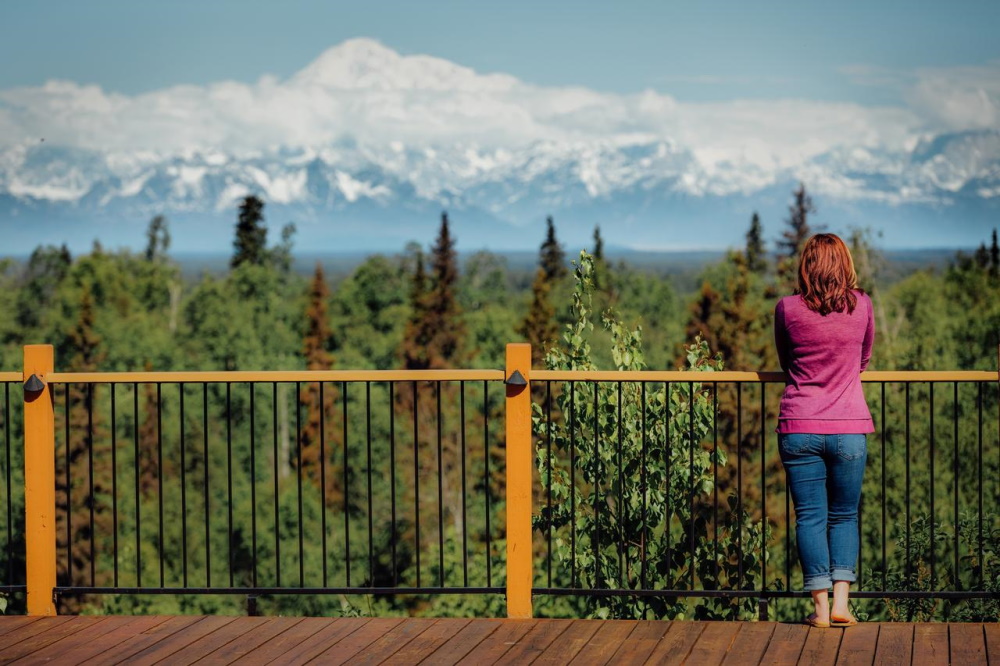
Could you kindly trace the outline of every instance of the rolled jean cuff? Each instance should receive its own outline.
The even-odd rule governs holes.
[[[845,581],[846,582],[856,582],[857,578],[856,574],[853,568],[837,567],[832,567],[832,580],[835,582]]]
[[[832,586],[832,580],[829,574],[820,574],[814,576],[808,577],[804,579],[804,590],[809,591],[830,589]]]

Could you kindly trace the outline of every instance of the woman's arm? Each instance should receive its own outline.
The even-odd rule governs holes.
[[[774,336],[780,367],[787,372],[789,366],[790,346],[785,325],[784,305],[782,300],[779,300],[775,308],[774,325]]]
[[[864,372],[868,367],[872,352],[875,330],[873,310],[873,306],[869,297],[865,294],[865,299],[867,302],[867,325],[865,334],[862,343],[861,366],[861,371]]]

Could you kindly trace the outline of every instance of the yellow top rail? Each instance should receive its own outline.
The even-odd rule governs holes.
[[[706,372],[696,371],[565,371],[533,370],[530,376],[531,380],[546,381],[585,381],[608,382],[618,381],[635,382],[678,382],[723,383],[785,383],[786,373],[775,371],[753,372],[731,371]],[[869,383],[892,382],[974,382],[997,381],[1000,377],[997,372],[991,371],[870,371],[861,374],[861,381]]]
[[[362,370],[298,371],[194,371],[162,372],[88,372],[84,373],[56,372],[49,374],[46,380],[51,383],[181,383],[324,382],[379,382],[404,381],[504,381],[504,371],[487,369],[477,370]]]
[[[341,370],[319,371],[181,371],[159,372],[52,372],[45,378],[51,383],[154,383],[353,382],[432,381],[504,381],[504,371],[491,369],[445,369],[441,370]],[[537,369],[530,371],[530,379],[536,381],[627,382],[769,383],[785,383],[785,373],[776,371],[754,372],[732,371],[707,372],[687,371],[577,371]],[[861,381],[867,383],[896,382],[992,382],[1000,380],[1000,374],[993,371],[870,371],[861,374]],[[23,382],[22,372],[0,372],[0,382]]]

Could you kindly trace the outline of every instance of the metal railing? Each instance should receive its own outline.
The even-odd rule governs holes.
[[[668,611],[666,607],[702,599],[700,611],[707,617],[736,617],[740,611],[739,598],[757,604],[759,616],[767,618],[769,599],[807,597],[798,568],[793,513],[777,446],[777,404],[785,378],[779,373],[701,372],[588,372],[534,371],[530,378],[536,387],[535,434],[539,450],[535,549],[539,556],[532,593],[542,596],[616,597],[618,612]],[[1000,459],[998,377],[994,372],[868,372],[862,376],[877,431],[868,437],[868,462],[859,514],[860,551],[856,598],[902,599],[1000,599],[1000,590],[988,572],[1000,572]]]
[[[19,445],[23,427],[23,420],[20,408],[23,403],[21,386],[22,382],[22,373],[0,372],[0,463],[0,480],[0,521],[4,522],[0,533],[0,594],[24,593],[25,589],[23,487],[23,446]]]
[[[38,349],[27,348],[24,374],[0,374],[0,386],[19,404],[13,383],[35,376],[24,390],[25,481],[49,494],[26,493],[23,537],[16,521],[7,521],[8,586],[0,591],[16,592],[23,539],[29,614],[53,614],[53,595],[69,607],[83,594],[236,594],[248,596],[299,594],[505,594],[509,617],[528,617],[560,599],[619,606],[618,614],[675,613],[682,607],[705,613],[767,613],[770,600],[804,596],[796,560],[793,513],[774,434],[782,373],[706,372],[597,372],[533,370],[528,345],[509,345],[506,370],[120,373],[59,373]],[[990,572],[1000,553],[1000,400],[995,372],[866,372],[862,377],[875,420],[860,514],[859,599],[1000,599]],[[7,511],[20,506],[17,475],[6,465]],[[2,425],[16,424],[19,412],[8,405]],[[50,506],[56,520],[42,519]]]

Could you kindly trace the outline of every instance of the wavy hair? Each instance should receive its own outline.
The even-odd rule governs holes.
[[[858,280],[852,256],[846,244],[835,234],[820,233],[808,239],[802,251],[799,264],[797,293],[801,295],[808,308],[824,316],[832,312],[842,312],[853,313],[858,300],[854,291],[858,289]]]

